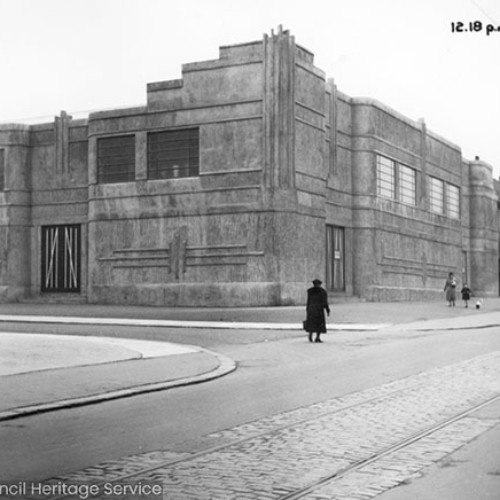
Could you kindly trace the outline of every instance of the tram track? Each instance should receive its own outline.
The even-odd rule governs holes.
[[[143,475],[162,469],[172,467],[181,463],[191,461],[197,458],[215,453],[225,449],[240,445],[255,439],[267,437],[287,429],[299,426],[310,421],[329,416],[367,404],[375,402],[418,387],[426,383],[422,382],[408,387],[406,387],[389,392],[377,397],[369,398],[354,404],[344,406],[333,410],[320,413],[313,416],[301,419],[285,425],[276,426],[273,430],[254,434],[247,437],[211,447],[197,452],[191,453],[184,457],[178,459],[165,461],[157,464],[155,466],[143,468],[132,473],[122,475],[99,482],[92,483],[99,486],[108,483],[115,483],[128,481],[136,477]],[[49,500],[64,500],[71,497],[63,496],[53,496]]]
[[[500,394],[489,400],[441,422],[433,426],[413,435],[370,456],[352,465],[323,478],[308,486],[280,498],[280,500],[298,500],[302,498],[306,495],[313,492],[318,487],[342,477],[356,470],[358,470],[375,461],[391,453],[395,452],[412,444],[422,439],[451,424],[468,416],[497,401],[500,401]]]
[[[154,481],[168,470],[192,466],[193,474],[198,470],[197,463],[205,465],[221,455],[240,453],[242,458],[249,453],[246,448],[259,447],[262,442],[278,441],[283,434],[306,432],[308,426],[316,426],[320,423],[336,418],[349,418],[346,414],[361,411],[363,407],[385,406],[398,399],[410,399],[410,403],[421,390],[424,397],[426,388],[435,377],[446,373],[446,366],[444,372],[437,371],[437,375],[412,376],[394,383],[397,388],[393,390],[386,390],[392,383],[381,387],[347,395],[344,399],[355,398],[351,404],[342,404],[342,398],[336,398],[332,400],[287,412],[281,418],[290,418],[288,422],[280,425],[272,424],[272,419],[268,418],[271,423],[260,432],[250,432],[242,437],[192,453],[187,452],[180,457],[158,462],[153,465],[148,464],[135,470],[92,482],[92,484],[99,484],[140,481]],[[329,471],[297,487],[284,488],[279,495],[268,497],[283,500],[297,500],[306,497],[317,489],[343,478],[399,450],[406,448],[432,434],[465,418],[500,399],[500,390],[495,386],[495,394],[491,391],[478,402],[429,425],[421,428],[385,446],[382,439],[380,448],[372,451],[368,450],[362,458],[350,457],[350,463],[339,465],[332,464]],[[337,403],[336,407],[323,411],[318,411],[322,404],[330,404]],[[64,495],[51,497],[50,500],[61,500],[72,498]],[[174,494],[169,497],[168,485],[165,485],[165,498],[177,498]],[[214,500],[217,496],[197,497],[184,496],[181,498],[208,498]],[[364,393],[368,396],[379,390],[383,393],[369,397],[362,397]],[[453,372],[447,375],[452,388],[453,382]],[[251,495],[247,498],[257,498]],[[304,411],[306,415],[300,416]]]

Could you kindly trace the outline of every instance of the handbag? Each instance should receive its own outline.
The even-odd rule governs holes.
[[[306,332],[307,330],[307,320],[304,320],[303,323],[303,328]]]

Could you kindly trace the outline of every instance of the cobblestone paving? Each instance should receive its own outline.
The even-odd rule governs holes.
[[[163,483],[165,500],[231,499],[258,500],[288,498],[360,500],[374,497],[386,490],[414,477],[425,468],[497,424],[496,420],[479,419],[467,416],[395,451],[388,451],[376,460],[371,461],[370,457],[500,394],[500,351],[399,380],[373,388],[276,415],[210,435],[210,440],[221,445],[199,453],[185,454],[163,451],[128,457],[50,480],[92,482],[113,480],[132,473],[134,481],[159,481]],[[318,481],[323,484],[307,489]],[[304,490],[300,495],[293,494],[298,490]],[[355,470],[344,471],[355,465]]]

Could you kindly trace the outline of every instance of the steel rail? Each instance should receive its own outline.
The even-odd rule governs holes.
[[[427,382],[423,381],[403,388],[345,406],[306,417],[293,422],[275,427],[273,429],[255,433],[249,436],[192,453],[177,459],[161,462],[149,467],[145,467],[116,477],[98,481],[91,483],[96,486],[130,480],[137,476],[149,473],[159,469],[171,467],[184,462],[188,462],[200,457],[242,444],[248,441],[275,434],[287,429],[318,419],[390,397],[396,394],[404,392],[420,387]],[[447,418],[392,445],[388,446],[366,458],[322,478],[305,487],[299,489],[280,498],[280,500],[297,500],[310,493],[322,485],[340,478],[373,462],[389,454],[399,450],[463,418],[500,399],[500,394],[489,399],[451,417]],[[71,497],[67,495],[54,496],[47,500],[63,500]]]
[[[314,420],[339,413],[367,404],[385,399],[397,394],[418,388],[427,382],[423,381],[412,385],[388,392],[382,395],[367,398],[358,402],[308,416],[293,422],[273,427],[271,430],[267,430],[225,443],[192,453],[189,453],[185,456],[173,460],[169,460],[125,474],[109,479],[97,481],[91,484],[101,485],[123,481],[126,481],[136,476],[151,472],[160,469],[171,467],[184,462],[188,462],[194,459],[229,448],[258,438],[275,434],[287,429],[295,427]],[[47,500],[62,500],[69,498],[67,494],[48,498]],[[300,407],[289,412],[296,411],[306,407]]]
[[[500,400],[500,394],[488,400],[440,422],[408,437],[393,445],[388,446],[380,451],[372,455],[338,471],[330,475],[320,479],[308,486],[291,493],[280,498],[280,500],[297,500],[312,492],[319,487],[327,483],[332,482],[343,477],[351,472],[358,470],[392,453],[400,450],[424,438],[441,429],[458,421],[490,404]]]

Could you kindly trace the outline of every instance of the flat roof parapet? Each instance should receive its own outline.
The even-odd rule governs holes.
[[[263,55],[263,45],[262,41],[247,42],[249,43],[236,44],[221,46],[219,48],[219,59],[240,59],[249,58],[254,59],[257,57],[262,59]]]
[[[170,80],[148,83],[147,86],[147,92],[151,92],[167,90],[179,88],[182,88],[184,83],[182,79],[174,79]]]
[[[124,108],[120,108],[109,110],[100,111],[94,112],[89,115],[89,121],[101,119],[113,118],[118,117],[122,117],[134,115],[147,113],[147,106],[139,106],[141,107]]]
[[[9,122],[1,124],[0,125],[0,131],[29,131],[31,127],[31,125],[23,123],[18,123]]]
[[[416,121],[406,116],[387,105],[373,98],[363,97],[351,97],[351,102],[353,105],[370,106],[377,108],[393,116],[399,120],[415,128],[421,128],[425,122],[423,119]],[[426,134],[432,137],[438,141],[456,150],[461,151],[461,147],[458,145],[434,132],[426,127]]]

